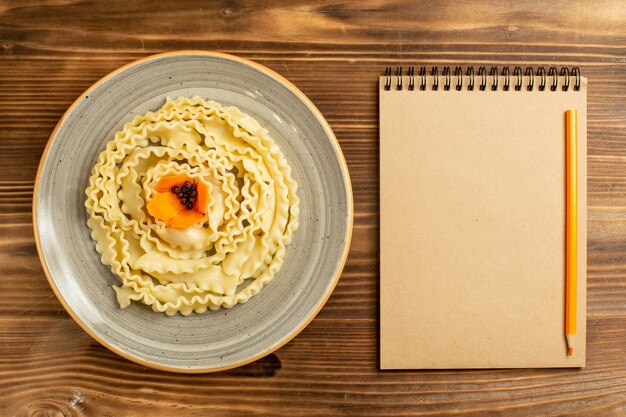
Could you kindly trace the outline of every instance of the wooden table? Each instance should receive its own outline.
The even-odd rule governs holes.
[[[626,415],[626,3],[621,0],[596,2],[549,1],[544,3],[487,1],[416,3],[412,1],[306,2],[264,2],[228,1],[221,5],[202,2],[121,1],[117,4],[99,2],[0,0],[0,295],[0,415],[156,416],[161,415],[272,415],[295,416],[328,415],[443,415],[451,413],[481,415]],[[31,200],[37,163],[54,125],[74,99],[99,78],[123,64],[146,55],[177,49],[217,50],[246,57],[274,69],[300,87],[325,115],[338,137],[352,174],[356,212],[353,242],[345,271],[332,297],[316,319],[296,339],[264,359],[232,371],[203,375],[182,375],[150,370],[121,358],[99,345],[74,323],[56,299],[45,278],[36,253],[31,222]],[[377,79],[386,65],[578,65],[589,79],[589,161],[588,361],[585,370],[378,371],[378,140]]]

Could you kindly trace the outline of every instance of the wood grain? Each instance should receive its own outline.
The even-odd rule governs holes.
[[[523,2],[477,1],[414,2],[410,1],[311,2],[189,1],[178,9],[169,2],[95,2],[0,0],[0,294],[0,415],[19,416],[267,415],[289,416],[396,415],[570,415],[575,416],[626,415],[626,145],[626,3],[620,0],[596,2],[575,1]],[[33,184],[39,158],[56,121],[79,94],[108,72],[132,60],[154,53],[179,49],[206,49],[238,54],[272,68],[299,86],[327,117],[340,142],[350,169],[355,195],[355,229],[349,260],[337,289],[318,317],[296,338],[274,354],[242,368],[213,375],[179,375],[151,370],[124,360],[97,344],[72,321],[54,296],[42,272],[34,245],[30,213]],[[386,64],[417,65],[578,65],[589,79],[589,155],[588,366],[581,370],[378,371],[378,147],[377,78]]]

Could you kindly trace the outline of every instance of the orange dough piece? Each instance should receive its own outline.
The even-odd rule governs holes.
[[[204,215],[194,210],[188,210],[184,209],[181,211],[168,221],[169,225],[175,228],[186,228],[191,226],[202,220],[204,217]]]
[[[171,192],[171,187],[176,186],[182,186],[185,181],[189,181],[188,177],[184,175],[168,175],[170,176],[165,176],[161,178],[154,189],[155,191],[160,192]]]
[[[150,201],[148,202],[147,207],[149,214],[156,218],[167,222],[184,209],[177,196],[170,192],[164,192],[162,193],[156,193]]]
[[[157,192],[147,205],[148,213],[154,217],[167,222],[169,226],[176,228],[186,228],[191,226],[202,220],[207,210],[209,195],[209,188],[203,181],[195,180],[197,197],[192,211],[187,209],[180,203],[179,197],[170,191],[173,186],[181,186],[187,181],[193,181],[185,175],[171,175],[162,177],[154,189]]]
[[[197,196],[195,204],[194,209],[201,213],[205,213],[208,211],[209,189],[207,185],[202,181],[199,180],[195,182],[197,191]]]

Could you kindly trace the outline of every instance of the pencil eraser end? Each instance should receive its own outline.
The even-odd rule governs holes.
[[[573,348],[571,347],[569,347],[567,353],[568,356],[572,356],[573,354]]]

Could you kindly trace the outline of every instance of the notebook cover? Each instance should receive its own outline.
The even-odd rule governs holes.
[[[463,90],[385,91],[380,77],[380,321],[380,367],[384,369],[554,367],[581,367],[585,365],[586,313],[586,171],[586,78],[582,78],[581,91],[561,91],[561,81],[557,91],[537,91],[538,76],[535,81],[535,91],[471,91]],[[567,357],[564,331],[565,275],[565,115],[567,109],[578,110],[578,325],[573,357]]]

